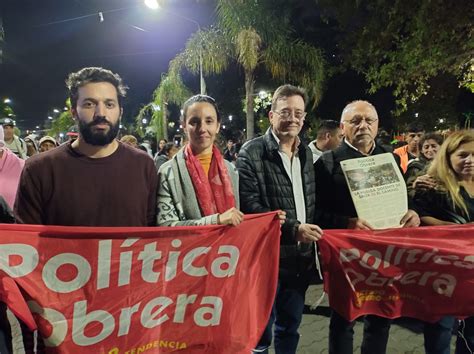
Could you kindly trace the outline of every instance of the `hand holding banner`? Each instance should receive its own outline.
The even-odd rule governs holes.
[[[370,314],[391,318],[406,316],[433,322],[444,316],[450,315],[461,317],[474,316],[474,271],[474,227],[469,225],[444,227],[426,227],[377,231],[327,230],[323,239],[319,242],[323,263],[325,290],[329,296],[330,306],[342,316],[351,321],[363,315]]]
[[[35,317],[41,335],[49,352],[131,353],[135,351],[166,352],[183,350],[187,353],[248,353],[257,343],[269,317],[276,290],[278,271],[280,225],[274,213],[246,216],[245,222],[236,227],[213,226],[161,228],[116,228],[54,227],[23,225],[0,225],[0,270],[17,284]],[[28,314],[21,306],[23,299],[11,299],[11,288],[2,287],[3,298],[10,297],[9,306],[26,321]]]

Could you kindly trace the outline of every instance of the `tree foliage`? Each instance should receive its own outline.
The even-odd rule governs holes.
[[[13,109],[7,104],[3,102],[0,102],[0,118],[10,117],[14,118],[15,115]]]
[[[391,0],[319,0],[318,3],[328,16],[336,18],[342,30],[341,53],[345,64],[364,74],[370,86],[370,94],[384,87],[393,88],[398,104],[397,115],[406,110],[409,104],[416,101],[428,92],[430,79],[444,73],[455,75],[461,84],[467,87],[472,87],[472,78],[474,46],[472,19],[474,15],[474,7],[471,0],[424,0],[414,1]]]
[[[244,68],[247,117],[247,138],[252,138],[254,130],[254,116],[252,95],[254,95],[255,71],[260,65],[271,74],[273,78],[282,83],[291,83],[301,85],[308,89],[310,97],[316,105],[322,96],[323,86],[325,79],[325,60],[320,49],[296,37],[292,26],[291,11],[291,1],[218,0],[217,9],[219,24],[226,35],[235,48],[235,60]]]
[[[63,111],[59,116],[52,121],[51,127],[48,131],[48,135],[53,136],[57,136],[61,133],[64,133],[69,131],[71,127],[75,125],[75,123],[72,114],[70,110],[66,110],[68,111]]]
[[[167,74],[162,75],[160,84],[154,92],[153,95],[153,101],[142,108],[135,119],[137,126],[137,132],[141,137],[147,132],[150,132],[155,134],[157,141],[164,138],[168,140],[168,130],[167,105],[170,104],[182,105],[189,96],[192,94],[182,81],[180,74],[176,71],[171,71]],[[150,123],[148,131],[143,130],[142,118],[146,118]]]

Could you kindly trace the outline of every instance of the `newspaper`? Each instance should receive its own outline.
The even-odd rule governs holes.
[[[391,153],[386,153],[367,157],[347,160],[341,162],[341,167],[345,176],[358,217],[365,220],[376,229],[380,229],[400,227],[400,221],[407,211],[408,207],[407,193],[405,181],[395,160]]]

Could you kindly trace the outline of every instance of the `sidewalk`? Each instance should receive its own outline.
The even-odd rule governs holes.
[[[300,354],[324,354],[328,353],[329,308],[327,298],[327,296],[317,310],[318,315],[312,314],[305,314],[299,331],[301,335],[297,353]],[[423,340],[422,328],[414,322],[397,320],[391,327],[388,345],[387,354],[424,354]],[[322,285],[317,285],[309,287],[306,298],[306,304],[312,304],[318,299],[322,292]],[[354,328],[355,333],[354,338],[354,352],[359,354],[362,338],[363,322],[359,321]],[[454,353],[455,336],[452,337],[451,352]],[[269,352],[274,353],[274,351]]]

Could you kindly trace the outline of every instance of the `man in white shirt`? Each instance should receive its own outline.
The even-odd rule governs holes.
[[[340,145],[344,135],[340,127],[340,123],[336,121],[332,120],[322,120],[320,124],[317,132],[316,139],[309,143],[309,147],[313,155],[313,162],[314,164],[325,151],[333,150]]]

